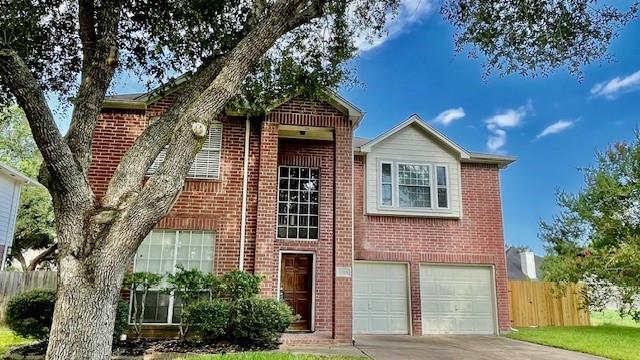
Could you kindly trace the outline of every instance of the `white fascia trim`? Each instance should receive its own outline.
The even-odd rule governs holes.
[[[19,171],[8,165],[0,162],[0,172],[5,174],[12,178],[15,181],[21,184],[28,185],[32,185],[43,186],[36,181],[23,174]]]
[[[450,139],[430,125],[422,120],[417,114],[413,114],[408,119],[391,129],[363,145],[361,147],[361,151],[365,153],[371,151],[373,146],[381,142],[401,130],[410,125],[415,124],[444,144],[459,154],[459,159],[468,159],[472,157],[466,150],[458,145]]]

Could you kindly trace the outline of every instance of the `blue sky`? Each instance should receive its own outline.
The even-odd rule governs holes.
[[[563,69],[547,77],[532,79],[516,75],[505,77],[493,76],[483,81],[481,61],[454,54],[453,46],[453,29],[436,13],[426,8],[401,17],[396,23],[390,37],[363,52],[354,63],[361,86],[341,89],[343,95],[366,112],[365,119],[355,134],[365,137],[374,137],[414,113],[429,121],[460,145],[472,151],[497,152],[516,156],[519,160],[503,172],[501,178],[506,244],[525,245],[542,255],[545,251],[537,235],[539,219],[550,219],[559,211],[554,202],[556,189],[575,191],[582,186],[582,176],[578,169],[593,164],[595,151],[604,149],[614,142],[631,139],[640,119],[640,22],[635,19],[615,41],[609,50],[615,61],[597,63],[584,68],[584,77],[581,82]],[[420,1],[414,0],[411,7],[422,6]],[[443,119],[450,120],[446,126]]]
[[[355,135],[372,138],[416,113],[468,150],[509,154],[517,157],[518,161],[503,172],[501,178],[506,244],[528,246],[541,255],[545,251],[538,237],[538,220],[550,218],[559,211],[555,204],[555,190],[577,191],[582,184],[582,176],[578,169],[593,164],[595,151],[604,149],[614,142],[633,139],[633,130],[640,125],[640,19],[631,23],[612,44],[610,53],[614,58],[614,62],[601,62],[585,67],[582,82],[562,69],[546,77],[532,79],[514,75],[506,77],[494,76],[482,80],[482,62],[453,52],[453,29],[437,13],[431,0],[402,0],[399,17],[389,25],[389,35],[371,44],[360,41],[361,54],[353,62],[361,86],[341,88],[341,94],[365,111],[366,116]],[[112,88],[115,93],[139,92],[147,90],[135,77],[120,75]],[[68,126],[68,111],[61,111],[58,118],[63,132]]]

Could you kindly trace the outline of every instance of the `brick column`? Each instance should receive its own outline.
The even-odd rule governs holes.
[[[352,131],[350,123],[347,118],[337,123],[335,129],[335,175],[334,242],[334,313],[333,336],[336,340],[350,342],[352,338],[352,278],[353,246],[353,213],[352,202],[353,168]],[[343,270],[338,274],[337,269],[350,270],[345,274]]]
[[[262,286],[262,294],[267,297],[276,297],[277,265],[274,250],[274,246],[276,230],[276,221],[278,178],[278,124],[267,120],[261,124],[258,193],[255,257],[255,273],[265,277]]]

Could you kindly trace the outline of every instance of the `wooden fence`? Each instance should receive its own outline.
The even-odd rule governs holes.
[[[590,318],[589,311],[581,307],[580,294],[580,285],[573,285],[566,288],[564,292],[559,292],[552,283],[538,282],[526,280],[509,280],[510,307],[512,327],[549,326],[573,326],[590,325]]]
[[[53,271],[36,271],[34,272],[0,272],[0,324],[4,324],[5,313],[5,309],[8,302],[15,295],[27,290],[38,288],[46,288],[55,289],[57,284],[57,273]]]

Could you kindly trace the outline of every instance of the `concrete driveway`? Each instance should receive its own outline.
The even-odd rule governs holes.
[[[366,336],[357,336],[355,345],[364,355],[376,360],[445,360],[450,359],[481,360],[523,360],[527,359],[534,360],[586,360],[603,359],[594,356],[528,343],[495,336],[470,336],[465,335],[453,336],[432,335],[419,337],[405,336],[380,336],[368,335]]]

